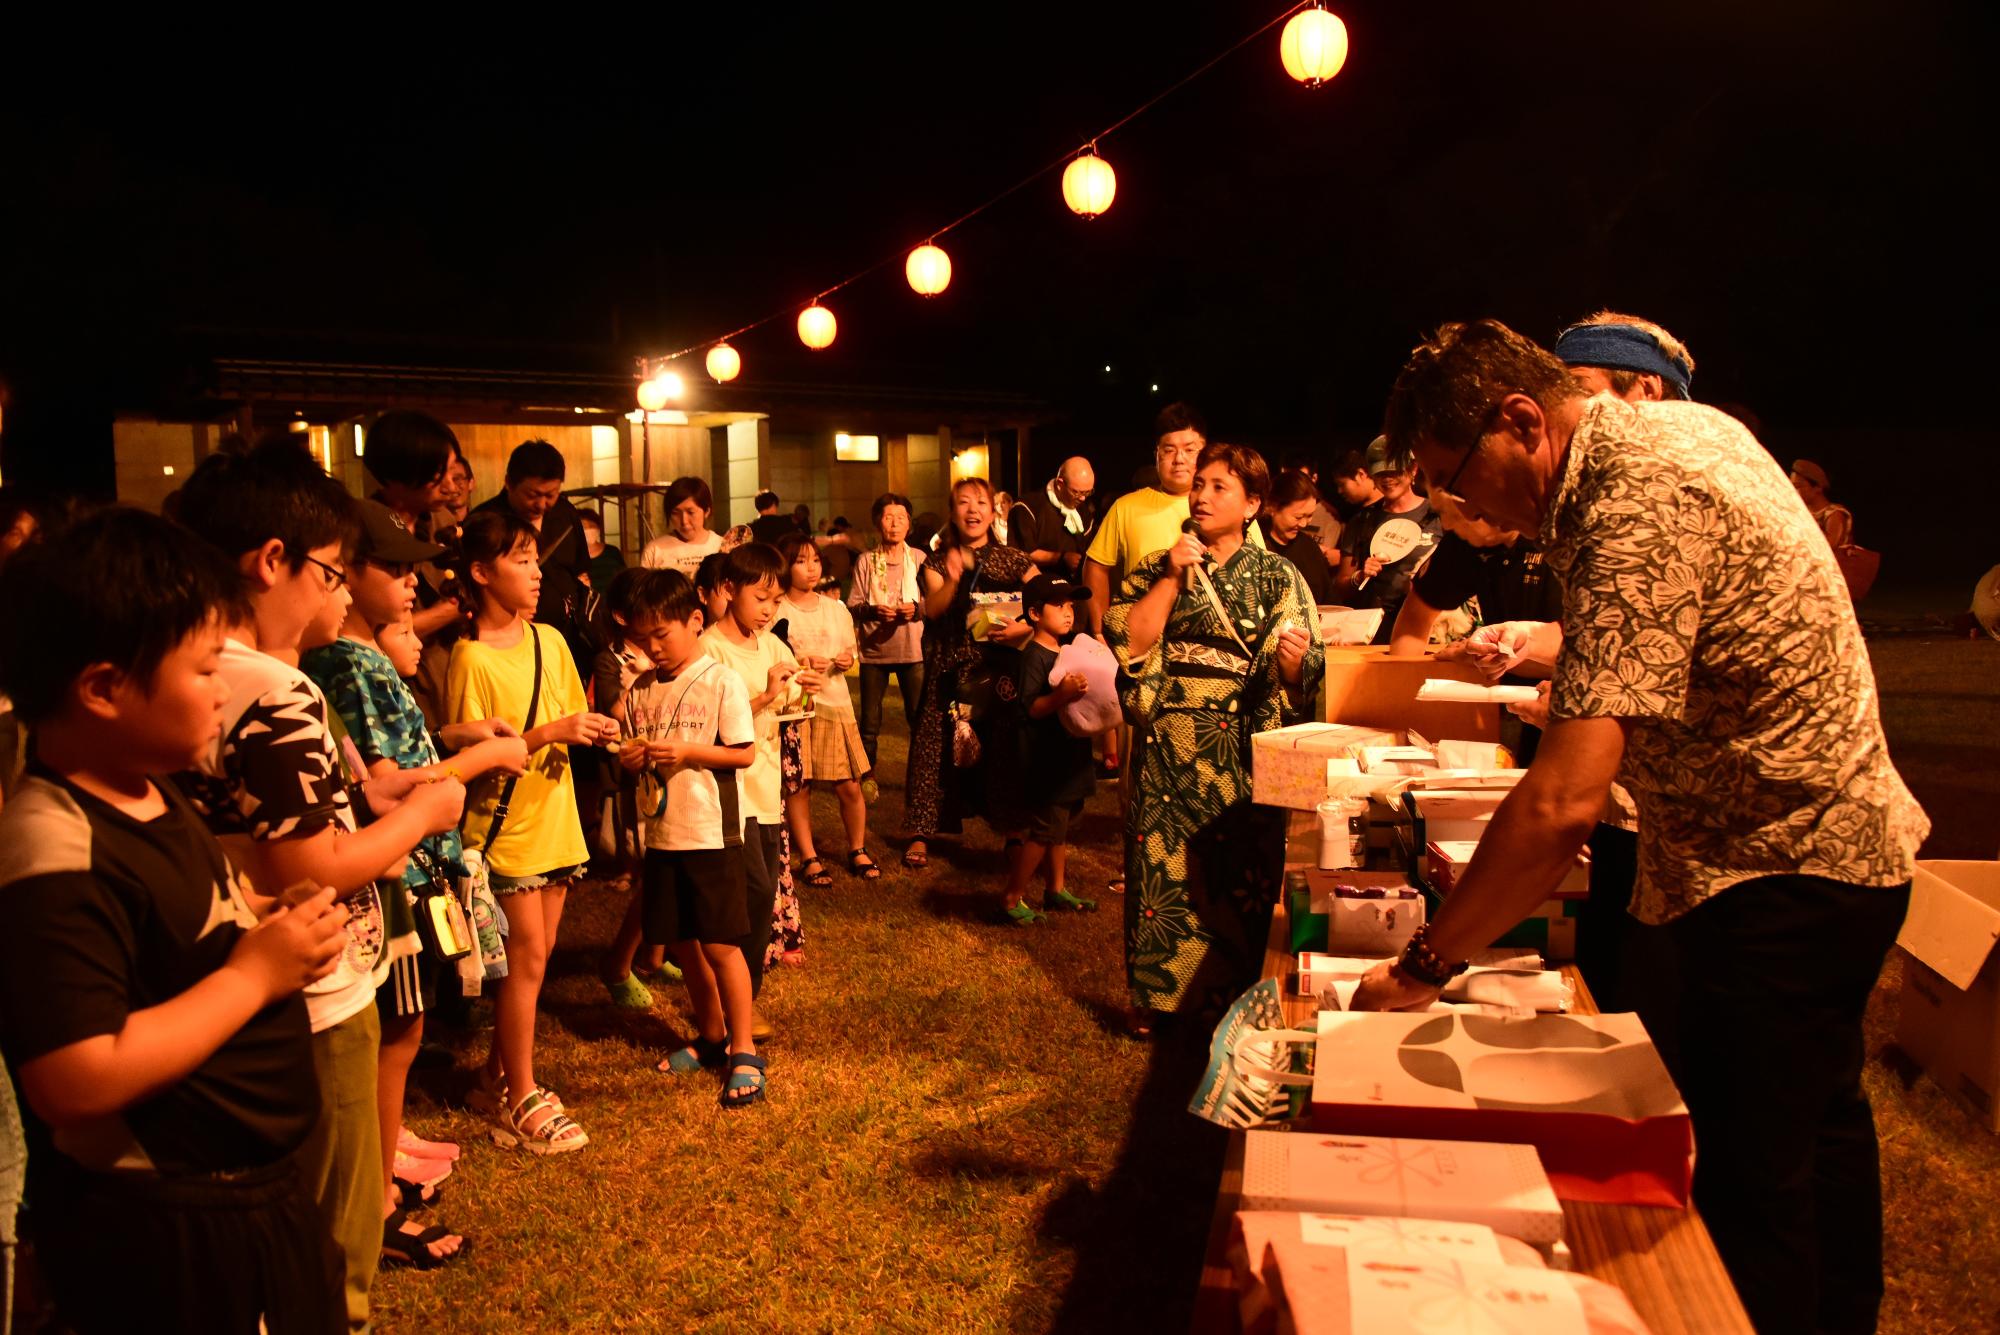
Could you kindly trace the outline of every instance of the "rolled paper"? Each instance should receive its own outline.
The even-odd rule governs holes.
[[[1416,699],[1423,702],[1485,703],[1507,705],[1533,703],[1540,694],[1536,687],[1513,685],[1484,686],[1474,683],[1451,679],[1433,679],[1424,680],[1418,691]]]

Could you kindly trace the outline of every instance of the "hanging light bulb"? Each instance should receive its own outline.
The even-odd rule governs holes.
[[[906,260],[906,278],[913,290],[925,297],[935,296],[949,285],[952,270],[951,261],[947,253],[932,241],[911,250]]]
[[[837,323],[832,312],[816,301],[803,310],[797,320],[797,331],[802,342],[809,348],[815,350],[824,349],[834,341],[837,330]]]
[[[1110,165],[1097,154],[1094,143],[1068,165],[1063,174],[1062,188],[1065,201],[1072,211],[1087,218],[1102,214],[1110,207],[1116,191],[1116,176]]]
[[[737,378],[741,368],[741,357],[734,348],[725,342],[716,344],[707,353],[705,363],[707,372],[718,384]]]
[[[637,400],[639,408],[649,413],[662,410],[668,401],[667,386],[658,377],[650,377],[640,381],[637,390]]]
[[[1334,77],[1344,65],[1349,47],[1347,31],[1343,21],[1335,15],[1316,5],[1301,12],[1288,21],[1281,35],[1280,56],[1286,72],[1293,78],[1311,87],[1317,87]]]

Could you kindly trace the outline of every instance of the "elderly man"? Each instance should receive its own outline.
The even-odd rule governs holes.
[[[1402,370],[1386,411],[1391,440],[1417,457],[1440,505],[1538,536],[1564,589],[1563,645],[1555,666],[1548,731],[1526,778],[1497,813],[1465,878],[1401,958],[1371,971],[1356,999],[1370,1009],[1427,1005],[1466,961],[1546,897],[1595,823],[1621,761],[1640,808],[1640,873],[1632,911],[1644,921],[1666,924],[1681,962],[1684,1089],[1700,1147],[1694,1196],[1759,1331],[1872,1330],[1881,1292],[1880,1194],[1873,1123],[1860,1080],[1864,1005],[1907,908],[1914,855],[1929,825],[1889,760],[1867,652],[1829,547],[1776,464],[1740,422],[1696,404],[1594,398],[1562,362],[1495,320],[1445,326]]]
[[[1008,516],[1006,544],[1026,552],[1044,575],[1079,580],[1084,556],[1095,535],[1098,517],[1093,498],[1095,487],[1094,471],[1089,461],[1077,455],[1066,460],[1040,494],[1028,493],[1013,505]]]

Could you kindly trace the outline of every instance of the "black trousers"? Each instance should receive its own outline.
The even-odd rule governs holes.
[[[1638,839],[1636,833],[1600,823],[1589,840],[1591,862],[1588,899],[1578,920],[1577,965],[1601,1012],[1637,1012],[1669,1072],[1680,1082],[1677,1012],[1680,1004],[1679,966],[1667,928],[1641,923],[1628,913],[1637,873]]]
[[[1883,1291],[1880,1186],[1875,1128],[1862,1084],[1864,1009],[1909,903],[1909,886],[1866,889],[1803,874],[1761,878],[1731,886],[1666,926],[1680,963],[1680,1079],[1694,1123],[1697,1153],[1694,1199],[1759,1332],[1873,1332]]]
[[[749,926],[737,943],[743,952],[750,977],[753,998],[760,994],[766,951],[772,939],[773,920],[782,865],[783,824],[763,824],[753,820],[745,825],[742,852],[743,881]]]
[[[925,664],[921,661],[896,664],[878,664],[862,663],[860,670],[861,698],[858,725],[866,755],[872,768],[877,760],[878,740],[882,725],[884,701],[891,676],[895,677],[901,693],[906,725],[913,737],[920,709],[925,683]]]

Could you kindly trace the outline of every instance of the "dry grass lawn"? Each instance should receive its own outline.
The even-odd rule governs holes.
[[[677,993],[640,1015],[611,1008],[594,972],[621,905],[601,890],[576,895],[545,999],[539,1066],[594,1138],[584,1152],[544,1162],[496,1150],[457,1097],[484,1035],[463,1039],[458,1073],[432,1073],[413,1097],[412,1123],[466,1145],[438,1216],[476,1237],[475,1255],[438,1273],[391,1273],[377,1286],[380,1329],[411,1332],[772,1330],[1103,1331],[1184,1329],[1219,1166],[1220,1135],[1183,1111],[1198,1069],[1191,1034],[1146,1050],[1111,1034],[1104,1016],[1122,997],[1118,902],[1100,893],[1117,843],[1111,795],[1101,791],[1080,831],[1072,888],[1104,899],[1104,911],[1026,931],[992,925],[998,842],[982,832],[957,848],[941,842],[925,875],[902,874],[881,838],[871,844],[891,873],[871,888],[845,878],[805,901],[808,965],[774,972],[762,1007],[778,1029],[766,1105],[731,1115],[717,1109],[715,1079],[656,1076],[651,1066],[681,1031]],[[1993,1183],[2000,1178],[2000,1145],[1927,1081],[1908,1086],[1880,1059],[1867,1072],[1882,1134],[1890,1258],[1886,1332],[1990,1331],[2000,1327],[2000,1288]],[[1895,754],[1937,824],[1932,855],[1993,857],[2000,782],[2000,645],[1887,639],[1873,647]],[[1870,1054],[1879,1053],[1894,1030],[1894,966],[1871,1011]],[[888,783],[874,814],[878,834],[895,831],[901,791]],[[886,774],[902,771],[900,735],[884,739]]]

